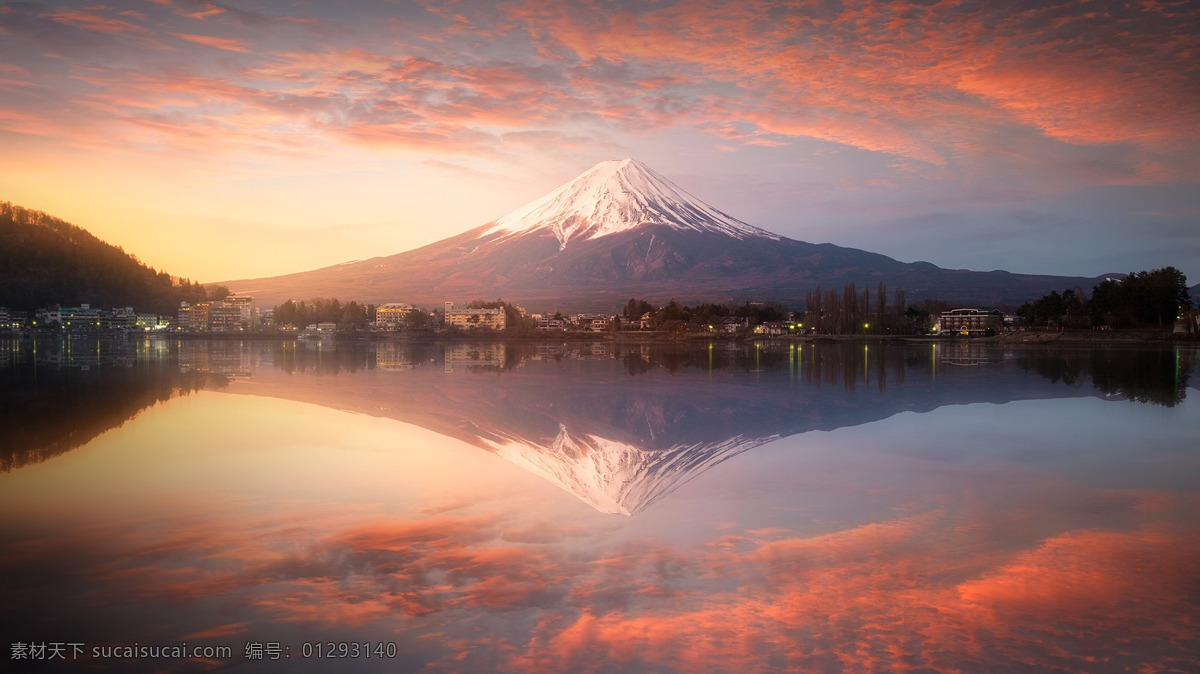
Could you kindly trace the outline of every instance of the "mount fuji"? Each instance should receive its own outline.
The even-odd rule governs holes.
[[[503,238],[552,233],[559,242],[561,251],[572,241],[590,240],[647,227],[662,226],[686,232],[724,234],[739,240],[756,237],[777,241],[782,237],[739,221],[703,203],[637,160],[627,158],[622,160],[601,162],[588,171],[544,197],[528,204],[499,219],[481,235],[499,234]]]
[[[792,303],[817,286],[831,289],[852,281],[861,289],[882,281],[891,288],[904,288],[910,301],[928,298],[967,304],[1020,303],[1074,285],[1090,288],[1100,279],[943,269],[926,262],[904,263],[879,254],[851,248],[793,240],[742,222],[704,203],[641,162],[628,158],[602,162],[549,194],[480,227],[412,251],[283,276],[224,282],[233,292],[250,295],[266,306],[292,298],[335,297],[375,303],[400,301],[427,305],[498,297],[543,309],[582,310],[614,310],[634,295],[654,300],[705,301],[773,300]]]

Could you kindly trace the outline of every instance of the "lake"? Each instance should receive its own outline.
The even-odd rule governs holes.
[[[977,342],[698,343],[685,346],[598,343],[126,341],[0,342],[0,596],[7,665],[21,671],[557,671],[1200,671],[1200,353],[1193,347],[1105,349],[993,346]]]

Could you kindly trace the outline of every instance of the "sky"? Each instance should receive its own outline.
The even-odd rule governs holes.
[[[409,250],[484,224],[557,187],[600,161],[633,156],[732,217],[792,238],[848,246],[945,267],[1088,276],[1171,266],[1200,281],[1200,5],[1190,1],[989,3],[984,1],[742,2],[211,2],[203,0],[144,0],[124,2],[5,2],[0,5],[0,198],[69,220],[164,271],[205,282],[281,274]]]

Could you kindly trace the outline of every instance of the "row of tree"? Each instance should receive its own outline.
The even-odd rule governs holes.
[[[879,281],[874,296],[874,305],[869,287],[858,290],[855,283],[847,282],[840,291],[835,287],[823,292],[820,286],[805,295],[804,326],[819,333],[836,334],[872,334],[924,332],[928,327],[930,312],[928,307],[907,306],[905,291],[901,288],[893,289],[890,301],[886,283]]]
[[[1160,269],[1131,273],[1121,280],[1109,279],[1095,286],[1090,297],[1078,288],[1067,289],[1060,293],[1054,291],[1038,300],[1026,303],[1017,310],[1017,315],[1027,326],[1079,328],[1102,326],[1117,328],[1165,327],[1172,325],[1180,309],[1191,305],[1186,276],[1172,266]]]
[[[804,295],[804,311],[798,315],[780,303],[705,303],[689,307],[674,300],[658,307],[644,299],[630,298],[611,326],[615,329],[637,325],[646,317],[652,329],[671,331],[702,331],[733,318],[750,328],[763,323],[792,320],[803,325],[804,331],[825,334],[910,334],[928,331],[932,316],[948,308],[944,302],[930,301],[908,306],[903,288],[891,290],[881,281],[873,292],[849,282],[839,289],[822,290],[819,286]],[[1077,288],[1051,293],[1038,300],[1023,305],[1016,313],[1026,325],[1077,327],[1105,325],[1118,329],[1170,325],[1180,307],[1190,303],[1186,277],[1172,266],[1161,269],[1132,273],[1120,280],[1107,280],[1094,287],[1090,298]],[[289,300],[275,308],[274,324],[302,327],[315,323],[332,322],[342,327],[364,326],[374,320],[375,305],[327,299],[305,301]],[[467,307],[481,309],[504,309],[509,331],[533,330],[537,325],[514,305],[499,299],[492,301],[474,300]],[[442,321],[439,313],[416,310],[405,317],[404,327],[412,332],[440,328]],[[197,284],[187,284],[183,287],[203,296],[205,289]]]
[[[316,298],[307,302],[302,300],[288,300],[274,309],[273,320],[275,325],[302,328],[312,324],[328,322],[337,324],[341,327],[363,327],[375,320],[375,304],[363,304],[353,301],[343,303],[337,299]]]
[[[644,299],[632,298],[627,302],[621,315],[626,323],[636,322],[647,316],[651,328],[662,330],[682,329],[701,330],[730,318],[740,319],[750,328],[763,323],[790,320],[801,323],[804,331],[826,334],[871,334],[924,332],[929,326],[930,312],[944,309],[944,303],[924,303],[920,306],[908,306],[904,289],[895,289],[890,295],[884,283],[878,283],[873,300],[869,289],[858,290],[852,281],[840,289],[834,288],[824,291],[819,287],[805,294],[805,310],[798,315],[782,304],[746,302],[742,305],[705,303],[694,306],[685,306],[673,300],[657,308]]]
[[[700,330],[732,318],[741,320],[752,326],[771,321],[779,321],[787,319],[791,313],[785,306],[775,303],[755,303],[747,302],[739,306],[732,303],[703,303],[692,307],[684,305],[672,299],[666,304],[656,308],[646,300],[631,298],[624,307],[621,317],[626,325],[637,325],[646,316],[652,329],[678,330],[690,328]]]

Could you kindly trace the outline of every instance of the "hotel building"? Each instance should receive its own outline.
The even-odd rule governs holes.
[[[444,323],[447,328],[453,326],[462,329],[471,329],[484,328],[494,330],[504,330],[506,326],[506,316],[504,308],[491,309],[455,308],[452,302],[446,302],[444,312],[445,316]]]
[[[378,328],[385,329],[395,329],[402,325],[405,317],[416,310],[413,305],[404,303],[387,303],[377,308],[375,314],[375,321]]]

